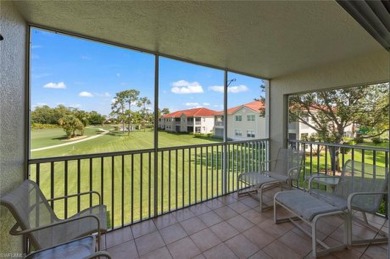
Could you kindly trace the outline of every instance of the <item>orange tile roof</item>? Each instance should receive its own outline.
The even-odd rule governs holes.
[[[164,118],[175,118],[180,117],[184,114],[187,117],[210,117],[215,115],[216,113],[216,111],[205,108],[192,108],[194,109],[182,110],[178,111],[168,114],[161,116]]]
[[[264,107],[264,103],[263,102],[258,100],[254,100],[254,101],[241,105],[230,108],[227,110],[227,114],[229,115],[233,114],[239,110],[240,109],[244,107],[248,108],[256,112],[260,112],[260,108]],[[222,111],[218,111],[216,115],[222,115],[225,113]]]

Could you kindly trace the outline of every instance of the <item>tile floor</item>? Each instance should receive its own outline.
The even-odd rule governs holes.
[[[273,224],[273,209],[260,213],[258,202],[250,197],[237,197],[236,193],[196,205],[124,228],[113,231],[107,234],[107,250],[114,259],[129,258],[156,258],[160,259],[171,258],[221,258],[225,259],[232,258],[311,258],[311,239],[291,223]],[[387,245],[357,246],[327,255],[321,258],[387,258]],[[343,228],[341,218],[329,218],[320,223],[320,237],[327,243],[332,245],[341,241],[343,237]],[[354,224],[354,236],[373,235],[371,231]],[[378,217],[370,217],[372,222],[387,232],[387,221]]]

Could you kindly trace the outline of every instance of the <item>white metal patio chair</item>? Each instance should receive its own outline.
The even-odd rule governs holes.
[[[249,187],[238,191],[238,196],[249,195],[259,200],[260,204],[260,211],[270,208],[274,205],[264,203],[263,194],[268,190],[276,188],[286,189],[290,189],[292,185],[292,181],[298,179],[300,170],[301,171],[304,154],[304,152],[293,149],[279,149],[277,157],[275,160],[271,160],[265,161],[260,164],[261,172],[247,172],[243,173],[238,176],[238,181]]]
[[[337,185],[332,192],[320,189],[314,189],[312,185],[318,176],[313,176],[309,181],[309,191],[305,192],[301,190],[293,190],[282,192],[278,192],[274,197],[274,222],[279,223],[290,221],[304,232],[312,237],[312,254],[314,257],[345,248],[351,245],[360,245],[370,243],[378,243],[387,242],[387,237],[377,238],[366,240],[352,240],[352,223],[354,212],[359,211],[363,213],[366,225],[368,222],[365,213],[373,213],[377,212],[386,190],[387,184],[387,172],[385,168],[366,164],[348,160],[345,164]],[[330,247],[322,241],[317,239],[317,225],[320,219],[331,215],[339,215],[343,217],[344,221],[344,243],[341,245]],[[278,217],[277,206],[283,207],[293,215],[282,218]],[[295,222],[299,219],[306,223],[311,227],[311,233],[308,232],[301,226]],[[321,245],[325,250],[317,252],[317,244]],[[377,230],[377,234],[385,234],[378,230]]]
[[[25,235],[36,250],[52,247],[61,243],[67,242],[76,238],[92,234],[97,232],[98,244],[98,249],[100,249],[101,233],[107,232],[106,206],[101,203],[100,194],[93,191],[70,195],[47,200],[37,184],[30,180],[25,180],[22,184],[15,189],[0,198],[0,204],[8,208],[16,220],[16,224],[10,229],[10,234],[15,235]],[[83,210],[67,219],[59,219],[54,212],[49,203],[51,201],[92,194],[98,195],[99,201],[99,205],[94,206]]]
[[[370,239],[353,240],[353,230],[351,227],[350,236],[351,245],[361,245],[379,243],[387,243],[387,234],[368,223],[366,213],[374,214],[377,213],[385,195],[386,196],[388,171],[386,168],[356,161],[347,160],[344,165],[341,176],[331,178],[339,178],[339,183],[334,187],[332,193],[319,188],[315,189],[313,188],[315,180],[325,176],[313,176],[309,181],[309,191],[313,196],[332,204],[339,203],[347,206],[351,220],[354,220],[368,227],[377,233],[380,238]],[[362,216],[362,220],[355,215],[359,212]],[[329,176],[324,177],[329,178]]]

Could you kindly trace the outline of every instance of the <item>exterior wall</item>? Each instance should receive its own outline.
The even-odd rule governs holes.
[[[201,119],[201,123],[200,125],[201,129],[201,133],[204,134],[212,133],[214,128],[215,121],[214,117],[202,117]]]
[[[25,22],[17,12],[11,1],[0,1],[0,15],[1,33],[4,38],[0,43],[0,130],[0,195],[9,191],[22,182],[24,178],[27,143],[25,136],[26,128],[25,122],[26,110],[26,93],[25,89],[26,81],[26,47],[27,27]],[[9,235],[9,230],[15,223],[15,221],[7,209],[0,205],[0,257],[7,253],[12,253],[16,256],[22,254],[22,238]]]
[[[227,120],[228,130],[227,135],[228,139],[237,140],[246,140],[251,139],[266,138],[266,123],[265,118],[259,116],[259,113],[245,107],[244,107],[233,114],[228,115],[228,122]],[[247,115],[255,115],[255,121],[247,121]],[[249,130],[253,131],[255,135],[254,137],[247,137],[247,131]],[[235,118],[236,115],[242,115],[242,121],[236,121]],[[236,129],[242,132],[242,136],[235,136]]]
[[[367,54],[356,57],[352,59],[341,61],[333,64],[329,64],[273,79],[270,82],[270,140],[271,158],[275,157],[278,149],[285,146],[287,137],[287,95],[291,94],[302,93],[310,91],[322,90],[367,84],[379,82],[389,81],[389,53],[378,44],[378,49],[372,51]]]

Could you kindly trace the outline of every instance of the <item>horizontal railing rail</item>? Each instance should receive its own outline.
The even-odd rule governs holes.
[[[241,141],[172,147],[165,147],[155,150],[151,149],[70,156],[43,158],[29,160],[29,178],[37,182],[48,199],[86,191],[98,191],[102,196],[103,203],[107,206],[110,228],[121,227],[211,199],[233,192],[244,187],[237,182],[237,175],[245,170],[258,171],[260,162],[264,161],[268,158],[269,142],[266,138],[261,140]],[[65,218],[93,204],[92,196],[85,199],[65,200],[61,202],[51,203],[51,205],[58,215]]]

